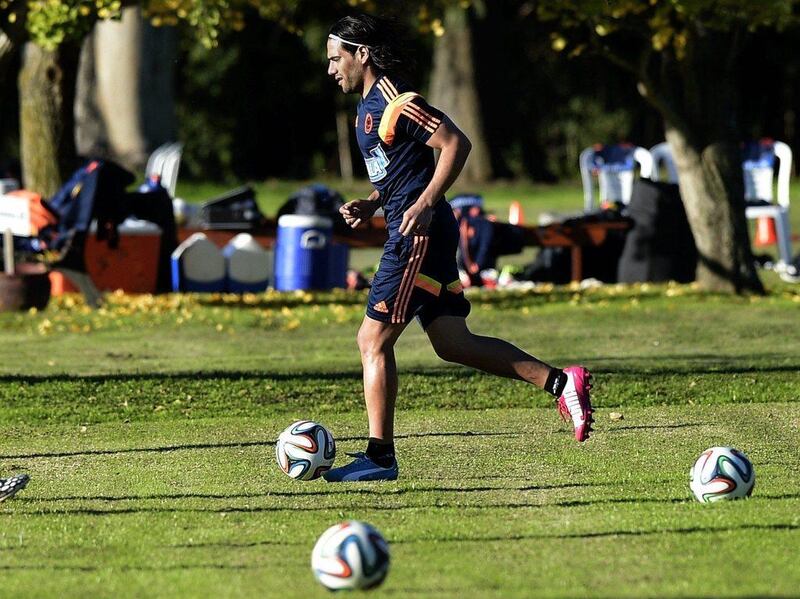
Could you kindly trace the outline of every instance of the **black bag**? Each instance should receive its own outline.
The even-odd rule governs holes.
[[[125,214],[131,216],[154,223],[161,229],[161,242],[159,246],[159,252],[156,289],[156,293],[169,293],[172,289],[172,274],[171,255],[178,245],[177,227],[174,215],[172,199],[167,190],[159,185],[144,191],[131,192],[125,195]]]
[[[618,277],[619,282],[661,282],[671,280],[684,283],[694,281],[697,261],[697,251],[677,185],[668,183],[656,182],[645,179],[640,179],[634,182],[631,201],[627,209],[628,215],[634,222],[634,227],[628,234],[619,264]]]
[[[339,208],[345,203],[341,195],[337,192],[321,184],[312,184],[299,190],[290,196],[286,202],[279,208],[277,216],[279,218],[285,214],[291,214],[311,216],[323,216],[331,219],[335,231],[343,233],[351,231],[339,212]]]
[[[246,185],[230,191],[216,198],[207,201],[200,207],[199,223],[203,228],[212,229],[251,229],[256,228],[264,224],[266,220],[258,206],[253,188]]]
[[[571,278],[571,255],[570,248],[564,247],[549,247],[542,247],[534,261],[524,267],[523,271],[518,278],[521,280],[540,282],[550,282],[556,284],[565,284],[570,282]]]

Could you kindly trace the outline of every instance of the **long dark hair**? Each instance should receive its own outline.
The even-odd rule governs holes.
[[[413,58],[406,41],[407,37],[404,28],[399,25],[397,21],[365,14],[342,17],[330,28],[329,33],[353,44],[342,43],[340,47],[349,53],[354,54],[358,46],[362,45],[368,47],[370,54],[370,59],[376,68],[384,73],[404,75],[413,68]]]

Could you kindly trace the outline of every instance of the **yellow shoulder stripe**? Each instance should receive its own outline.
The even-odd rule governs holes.
[[[405,105],[420,95],[414,92],[407,92],[397,96],[389,102],[384,111],[379,128],[379,136],[382,141],[388,145],[392,145],[395,135],[395,129],[397,121]]]

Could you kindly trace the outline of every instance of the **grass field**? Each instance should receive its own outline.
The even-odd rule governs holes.
[[[274,462],[274,439],[296,418],[316,418],[333,430],[340,452],[362,449],[365,430],[355,332],[362,316],[364,295],[343,293],[244,296],[111,296],[106,307],[93,313],[69,296],[40,313],[0,314],[0,474],[26,470],[33,478],[27,490],[0,506],[0,581],[7,597],[328,597],[313,579],[308,562],[315,539],[331,524],[354,517],[379,527],[392,546],[392,571],[374,597],[797,596],[800,583],[797,556],[800,549],[800,289],[769,280],[773,292],[764,298],[734,298],[702,294],[689,287],[652,285],[472,295],[474,331],[503,336],[554,364],[585,363],[596,375],[597,431],[587,443],[578,446],[542,391],[440,363],[413,324],[397,346],[401,375],[398,451],[402,475],[398,482],[341,486],[289,480]],[[702,506],[690,497],[687,471],[702,449],[721,443],[746,451],[756,467],[756,487],[751,500]]]

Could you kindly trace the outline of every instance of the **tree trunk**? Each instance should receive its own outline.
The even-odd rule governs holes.
[[[483,126],[475,80],[472,48],[471,31],[467,11],[459,6],[454,6],[446,9],[444,23],[445,33],[437,39],[434,50],[429,99],[431,104],[446,113],[469,138],[472,143],[472,150],[468,161],[461,175],[462,179],[474,183],[483,183],[490,179],[492,174],[488,149],[483,132]]]
[[[0,31],[0,82],[8,81],[9,72],[11,69],[16,48],[11,39],[2,31]],[[15,125],[9,126],[9,122],[14,120],[5,118],[5,115],[0,114],[0,155],[2,155],[7,143],[6,139],[10,132],[9,129]],[[3,86],[0,89],[0,110],[5,110],[6,102],[12,94],[16,94],[16,89],[12,86]],[[0,173],[1,178],[4,173]]]
[[[97,87],[94,56],[95,50],[95,36],[91,34],[85,38],[81,51],[76,86],[76,97],[74,111],[76,148],[79,155],[87,158],[92,157],[98,157],[102,158],[110,155],[109,149],[108,135],[103,117],[97,104],[96,91]]]
[[[699,149],[691,146],[685,133],[668,125],[666,135],[672,149],[679,175],[681,193],[698,252],[698,264],[696,278],[702,288],[710,291],[763,293],[764,289],[755,270],[746,223],[740,152],[738,145],[715,143]]]
[[[23,50],[23,59],[19,77],[21,158],[24,187],[48,197],[53,195],[75,167],[75,154],[73,108],[79,49],[78,45],[64,44],[54,51],[45,50],[31,42],[27,42]]]
[[[174,68],[177,45],[174,28],[169,27],[155,28],[143,19],[139,6],[123,8],[121,21],[99,21],[87,42],[82,59],[81,82],[76,110],[78,114],[78,139],[82,153],[103,155],[116,161],[134,172],[142,171],[151,151],[162,144],[176,139],[176,120],[174,106]]]
[[[743,133],[740,126],[739,86],[737,61],[741,48],[744,31],[717,32],[699,26],[691,27],[685,55],[680,59],[665,53],[660,54],[659,73],[657,77],[644,77],[646,81],[658,80],[656,95],[643,83],[644,94],[665,117],[665,133],[671,147],[678,172],[681,194],[698,251],[697,281],[704,290],[743,293],[763,293],[764,289],[756,271],[750,245],[745,213],[744,187],[739,144]]]

